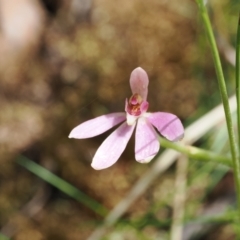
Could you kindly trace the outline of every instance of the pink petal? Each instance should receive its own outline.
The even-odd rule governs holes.
[[[98,149],[94,156],[93,161],[91,165],[94,169],[99,170],[107,168],[114,164],[117,161],[124,150],[132,134],[135,127],[135,124],[131,126],[128,126],[126,122],[125,122],[115,130],[102,144]]]
[[[141,104],[140,108],[141,112],[141,114],[144,113],[148,110],[149,104],[147,101],[143,101]]]
[[[157,112],[155,113],[151,113],[148,118],[150,122],[151,123],[156,127],[161,134],[163,136],[167,138],[168,140],[173,141],[177,141],[182,139],[184,135],[184,129],[182,124],[179,118],[176,116],[170,113],[161,112]]]
[[[82,139],[93,137],[98,135],[108,130],[126,119],[126,114],[124,113],[110,113],[112,114],[108,114],[94,118],[83,123],[74,128],[69,135],[69,138],[73,138]]]
[[[131,74],[130,79],[130,86],[133,94],[137,93],[138,94],[145,100],[147,99],[148,89],[148,85],[149,81],[147,73],[142,68],[138,67],[139,68],[134,69]]]
[[[136,133],[135,138],[136,136],[135,143],[135,157],[138,162],[142,163],[146,163],[152,160],[154,157],[158,152],[160,148],[159,140],[156,132],[150,123],[144,118],[139,118],[136,129]]]

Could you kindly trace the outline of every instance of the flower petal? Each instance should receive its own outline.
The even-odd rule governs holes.
[[[124,113],[110,113],[112,114],[108,114],[94,118],[83,123],[74,128],[69,135],[69,138],[73,138],[82,139],[93,137],[99,135],[104,132],[108,130],[126,119],[126,114]]]
[[[125,122],[115,130],[102,144],[98,149],[94,156],[93,161],[91,165],[94,169],[99,170],[107,168],[114,164],[117,161],[124,150],[132,134],[136,124],[130,126]]]
[[[137,67],[139,68],[134,69],[131,74],[130,79],[130,86],[133,94],[138,94],[145,100],[147,99],[148,89],[148,85],[149,81],[147,73],[141,67]]]
[[[168,140],[173,141],[177,141],[182,139],[184,135],[184,129],[182,124],[179,118],[175,115],[170,113],[160,112],[155,112],[157,113],[153,113],[149,114],[148,118],[150,122],[151,123],[156,127],[161,134],[163,136],[167,138]]]
[[[135,144],[135,157],[138,162],[143,163],[147,163],[153,159],[154,157],[158,152],[160,148],[159,140],[156,132],[150,123],[144,118],[139,118],[136,129],[136,132],[135,137],[136,135]]]

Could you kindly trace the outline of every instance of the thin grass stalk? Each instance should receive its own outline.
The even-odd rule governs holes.
[[[217,76],[219,88],[224,109],[226,119],[229,138],[231,154],[232,156],[234,176],[235,180],[237,196],[237,204],[238,214],[240,218],[240,163],[238,157],[235,137],[234,134],[233,126],[228,99],[227,89],[226,86],[224,76],[217,46],[215,39],[210,21],[206,7],[206,6],[203,0],[196,0],[198,4],[199,8],[203,21],[204,26],[209,40],[210,46],[210,48],[212,52],[215,68]]]
[[[237,107],[237,113],[238,131],[238,145],[240,150],[240,12],[239,15],[237,30],[236,47],[236,64],[235,68],[236,74],[236,89]]]

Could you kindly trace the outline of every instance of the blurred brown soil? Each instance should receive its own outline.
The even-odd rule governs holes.
[[[22,153],[42,165],[50,160],[56,167],[55,173],[110,209],[121,200],[136,181],[147,169],[149,165],[141,165],[135,162],[133,152],[133,141],[131,141],[123,155],[113,167],[102,171],[94,171],[90,166],[92,156],[108,133],[92,139],[82,140],[67,139],[71,129],[83,121],[108,112],[123,111],[125,98],[130,96],[129,75],[134,68],[140,66],[146,70],[150,78],[149,99],[151,111],[165,111],[174,113],[184,120],[198,108],[198,97],[202,90],[201,86],[192,73],[192,67],[198,56],[196,41],[196,7],[192,1],[187,0],[179,6],[179,0],[167,1],[151,0],[147,1],[125,0],[118,2],[107,0],[95,0],[92,6],[89,19],[78,21],[71,15],[69,3],[63,2],[54,14],[50,14],[41,3],[45,18],[41,19],[44,30],[39,33],[38,43],[32,48],[27,48],[15,55],[8,51],[9,59],[6,64],[1,61],[0,84],[0,152],[1,158],[0,183],[0,227],[11,221],[18,229],[14,234],[15,240],[66,239],[85,239],[101,219],[81,204],[60,193],[55,189],[51,189],[51,196],[46,206],[31,219],[18,212],[22,206],[30,200],[42,183],[38,178],[15,164],[16,157]],[[164,183],[171,187],[171,181],[162,180],[162,185],[152,189],[129,210],[129,216],[137,216],[147,211],[153,202],[169,195],[164,189]],[[167,216],[164,210],[159,216]],[[3,33],[0,37],[4,39]]]

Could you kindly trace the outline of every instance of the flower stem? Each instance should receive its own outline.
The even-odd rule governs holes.
[[[226,86],[224,77],[221,63],[217,47],[213,32],[208,14],[206,7],[203,0],[196,0],[198,4],[199,8],[203,21],[204,26],[209,40],[210,46],[212,53],[216,72],[221,96],[225,113],[229,138],[231,152],[233,164],[233,168],[236,187],[237,196],[238,214],[240,218],[240,163],[238,159],[237,152],[236,143],[234,135],[233,125],[231,116],[230,111]]]
[[[240,12],[239,14],[238,25],[237,30],[236,47],[236,68],[235,66],[236,72],[236,88],[237,106],[237,113],[238,131],[238,140],[240,145]]]
[[[173,149],[186,155],[190,158],[201,161],[207,162],[211,161],[217,163],[223,164],[227,166],[232,167],[233,166],[231,158],[226,157],[221,155],[218,155],[210,151],[205,150],[195,147],[191,146],[187,146],[179,143],[174,143],[167,140],[163,138],[160,138],[160,143],[162,147]]]

